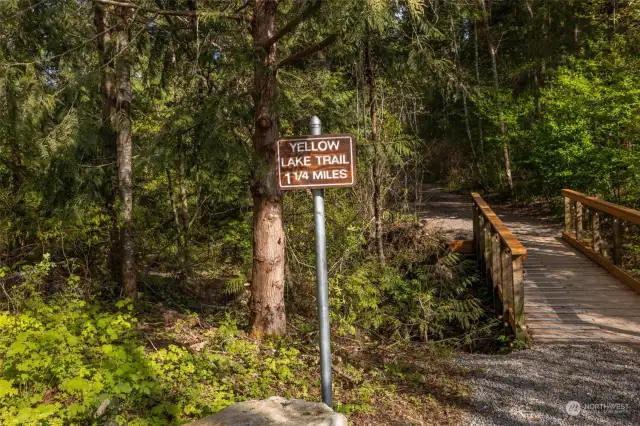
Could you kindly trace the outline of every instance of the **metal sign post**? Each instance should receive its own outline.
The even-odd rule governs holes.
[[[330,344],[330,333],[328,299],[328,281],[326,247],[325,219],[324,196],[324,189],[312,189],[313,198],[315,233],[316,263],[317,295],[317,302],[319,319],[320,341],[321,389],[323,402],[333,409],[332,396],[332,372]],[[309,131],[311,135],[321,135],[321,121],[316,115],[310,118],[309,127]]]
[[[332,375],[331,364],[327,266],[324,198],[324,188],[342,188],[355,186],[356,173],[355,136],[348,134],[321,134],[321,123],[318,117],[312,116],[309,123],[310,135],[286,137],[279,139],[276,148],[278,188],[282,191],[312,189],[314,212],[316,258],[317,298],[320,332],[320,356],[322,401],[332,408]]]

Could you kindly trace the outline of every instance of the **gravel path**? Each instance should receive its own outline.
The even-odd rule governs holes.
[[[504,355],[460,355],[456,362],[470,370],[468,377],[473,389],[470,406],[461,424],[470,426],[567,425],[640,425],[640,351],[638,347],[609,344],[591,344],[587,345],[538,345],[531,349]],[[581,404],[579,409],[576,404],[566,406],[571,400]]]
[[[422,197],[423,201],[420,207],[420,218],[430,226],[443,230],[453,239],[471,239],[473,234],[471,199],[470,195],[462,195],[449,192],[436,185],[428,184],[424,188]]]
[[[469,407],[461,423],[466,426],[581,425],[617,425],[640,426],[640,346],[595,343],[586,345],[556,344],[539,344],[530,349],[505,355],[461,354],[456,358],[456,362],[470,371],[468,377],[472,390]],[[435,185],[430,185],[425,188],[422,212],[423,220],[448,232],[452,239],[470,239],[472,234],[471,201],[469,196],[449,193]],[[543,219],[533,218],[520,218],[503,211],[496,211],[508,225],[515,226],[531,238],[548,233],[557,225]]]

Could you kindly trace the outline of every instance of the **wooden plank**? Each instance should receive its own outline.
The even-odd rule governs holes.
[[[578,303],[609,304],[613,303],[633,306],[626,295],[604,296],[609,292],[594,292],[582,294],[578,292],[573,293],[557,294],[539,293],[527,295],[527,303],[541,303],[545,302],[552,303],[560,303],[563,301],[569,301]],[[637,303],[637,304],[640,309],[640,303]],[[606,303],[602,301],[606,299]]]
[[[592,219],[592,239],[591,243],[593,251],[599,254],[601,250],[600,227],[599,212],[593,212],[591,219]]]
[[[536,317],[547,315],[573,315],[577,316],[584,315],[594,318],[606,318],[610,317],[621,318],[634,318],[638,317],[638,309],[620,308],[605,308],[591,309],[583,307],[577,308],[560,308],[538,307],[527,307],[525,313],[527,318]]]
[[[513,309],[517,328],[525,331],[525,319],[524,314],[525,300],[525,296],[523,278],[523,266],[524,256],[512,256],[511,262],[511,269],[513,292]]]
[[[491,234],[491,278],[493,283],[494,297],[494,312],[498,313],[502,313],[502,294],[498,293],[498,287],[502,288],[501,277],[502,279],[501,268],[501,263],[500,259],[501,245],[500,237],[497,232]]]
[[[580,287],[550,287],[544,288],[529,286],[531,287],[525,287],[527,292],[527,297],[537,297],[537,295],[552,295],[563,294],[574,295],[589,294],[600,295],[601,298],[603,294],[613,292],[619,292],[619,297],[634,297],[635,295],[632,290],[626,288],[612,287],[586,288]]]
[[[507,310],[513,308],[513,275],[511,254],[504,246],[500,253],[501,275],[501,282],[503,290],[503,295],[502,299],[503,303],[503,316]]]
[[[566,318],[570,316],[576,318],[591,318],[595,319],[600,318],[607,319],[614,318],[626,321],[635,321],[639,326],[640,324],[637,320],[640,316],[640,312],[636,310],[627,308],[621,309],[617,309],[603,308],[595,310],[579,309],[568,312],[559,312],[545,308],[546,309],[532,309],[526,313],[527,318],[550,317],[559,317]],[[582,312],[574,312],[576,311],[584,311]]]
[[[525,312],[528,317],[532,313],[552,313],[573,314],[586,313],[586,310],[582,309],[564,308],[539,307],[535,306],[535,307],[525,306]]]
[[[602,330],[599,326],[592,324],[570,324],[566,323],[556,324],[540,324],[536,323],[534,324],[529,324],[529,328],[534,334],[536,330],[569,330],[567,329],[576,330]]]
[[[555,301],[551,300],[546,302],[530,301],[527,300],[525,304],[527,308],[547,307],[554,308],[573,308],[596,309],[602,309],[608,306],[615,306],[619,309],[636,309],[640,310],[640,303],[636,302],[619,302],[610,304],[606,301],[601,300],[597,301],[579,301],[575,300],[569,301],[557,300]]]
[[[527,317],[527,323],[530,328],[533,323],[578,323],[593,323],[596,321],[592,318],[575,318],[569,317],[565,318],[558,316],[554,317]]]
[[[484,264],[484,276],[490,292],[493,292],[493,285],[491,282],[491,249],[492,245],[491,232],[491,225],[486,218],[483,221],[484,225],[483,228],[484,254],[483,252]]]
[[[575,214],[575,223],[574,230],[575,228],[576,237],[578,240],[582,240],[583,236],[583,207],[581,202],[580,201],[576,201]]]
[[[474,240],[452,240],[450,244],[450,248],[452,252],[460,254],[474,254]]]
[[[573,308],[581,306],[581,305],[577,303],[565,302],[560,301],[558,302],[543,302],[531,301],[527,300],[525,303],[525,307],[545,307],[556,308],[554,307],[563,308],[569,308],[569,307]]]
[[[566,210],[566,198],[570,198],[571,200],[578,201],[587,206],[596,210],[610,214],[621,219],[626,220],[635,224],[640,224],[640,211],[622,206],[602,200],[596,197],[591,196],[575,191],[568,189],[562,189],[562,194],[565,198],[565,212]]]
[[[597,331],[584,331],[580,333],[573,333],[569,330],[564,330],[564,333],[553,333],[546,331],[543,333],[537,333],[532,335],[533,341],[537,343],[549,343],[553,342],[560,343],[580,343],[597,342],[633,344],[640,344],[640,339],[627,335],[607,334],[603,334]]]
[[[480,241],[480,220],[478,208],[476,205],[472,205],[473,217],[473,244],[474,248],[477,253],[481,253],[479,239]]]
[[[614,265],[619,266],[622,264],[622,231],[621,220],[615,216],[613,219],[613,261]]]
[[[640,342],[640,336],[637,336],[631,333],[618,332],[614,332],[602,329],[589,329],[585,330],[577,329],[546,329],[536,333],[534,329],[532,333],[534,339],[541,337],[541,334],[549,336],[573,336],[577,338],[588,338],[608,340],[613,339],[619,339],[636,340]]]
[[[632,289],[640,293],[640,281],[624,270],[614,264],[606,258],[594,251],[577,240],[570,234],[563,231],[562,238],[575,248],[585,254],[612,274],[616,278],[621,281]]]
[[[479,263],[480,275],[481,281],[486,280],[485,270],[486,272],[484,253],[485,255],[485,237],[484,235],[485,231],[484,218],[481,216],[479,216],[478,243],[478,249],[477,256]]]
[[[501,239],[511,251],[512,255],[526,256],[527,252],[525,248],[502,221],[493,211],[478,193],[472,193],[472,197],[475,204],[479,209],[481,214],[488,220],[491,225],[499,234]]]
[[[564,199],[564,218],[565,232],[569,233],[572,229],[571,224],[572,226],[572,209],[571,205],[572,201],[569,197],[565,196]]]

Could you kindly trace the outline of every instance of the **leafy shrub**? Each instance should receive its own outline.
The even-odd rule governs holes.
[[[330,280],[331,307],[343,333],[355,333],[358,328],[398,338],[418,338],[425,341],[431,337],[441,339],[459,331],[466,332],[484,315],[478,299],[468,292],[474,279],[474,263],[460,260],[457,255],[449,252],[437,239],[429,239],[422,235],[409,235],[419,227],[412,227],[401,232],[402,247],[396,247],[388,253],[388,263],[382,264],[374,260],[365,261],[347,274],[334,276]]]
[[[158,425],[175,424],[212,413],[236,401],[251,398],[263,398],[277,392],[287,395],[287,390],[295,389],[298,397],[307,395],[307,386],[302,372],[307,370],[296,349],[287,347],[287,342],[277,341],[261,345],[243,338],[235,323],[229,320],[207,332],[204,348],[195,352],[171,343],[148,353],[130,302],[122,301],[113,306],[106,306],[94,301],[88,303],[68,292],[45,298],[38,292],[36,284],[51,266],[46,259],[27,272],[25,282],[11,290],[12,310],[0,312],[0,406],[0,425],[36,425],[101,424],[109,420],[128,425]],[[29,297],[19,297],[27,293]]]

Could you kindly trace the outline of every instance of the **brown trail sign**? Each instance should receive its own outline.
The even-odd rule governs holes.
[[[355,169],[355,137],[346,133],[337,135],[315,135],[288,137],[279,139],[277,149],[278,185],[281,190],[313,189],[324,188],[350,187],[355,185],[356,174]]]
[[[355,137],[349,134],[321,135],[321,121],[316,115],[309,120],[309,131],[312,135],[289,137],[278,140],[276,154],[279,190],[312,189],[314,212],[314,226],[316,254],[316,270],[319,329],[321,383],[322,399],[329,407],[333,407],[332,396],[332,382],[328,293],[328,278],[326,244],[324,196],[324,188],[350,187],[354,186],[356,177],[355,168]]]

